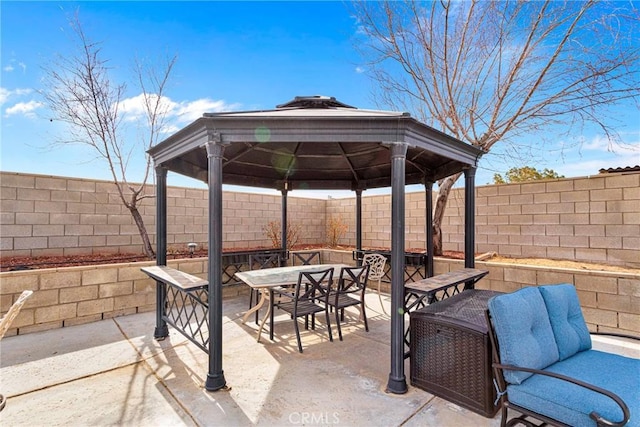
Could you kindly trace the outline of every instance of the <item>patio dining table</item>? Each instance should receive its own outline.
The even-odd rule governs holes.
[[[251,314],[259,310],[267,301],[269,302],[267,311],[260,323],[257,334],[257,341],[260,342],[261,334],[265,324],[272,310],[272,303],[270,296],[272,288],[280,286],[288,286],[297,284],[300,273],[306,271],[311,271],[324,270],[334,267],[334,276],[337,281],[337,275],[343,267],[351,267],[346,264],[315,264],[311,265],[304,265],[270,268],[246,271],[235,273],[235,276],[253,289],[259,290],[261,297],[257,304],[249,309],[241,319],[244,324]]]

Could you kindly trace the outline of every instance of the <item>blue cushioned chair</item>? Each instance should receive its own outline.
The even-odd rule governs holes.
[[[497,391],[502,403],[502,426],[521,424],[532,426],[531,417],[555,426],[640,426],[640,360],[591,349],[590,333],[583,317],[575,287],[568,284],[528,287],[512,293],[499,295],[489,300],[487,314],[493,350],[493,357]],[[520,415],[508,421],[508,409],[516,410]]]

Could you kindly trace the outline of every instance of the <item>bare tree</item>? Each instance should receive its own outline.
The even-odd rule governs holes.
[[[142,140],[129,140],[123,133],[124,115],[121,110],[126,87],[125,83],[116,83],[111,77],[107,60],[102,57],[101,45],[88,39],[77,17],[70,21],[78,43],[78,50],[73,56],[60,56],[56,62],[45,69],[45,89],[42,94],[55,119],[68,124],[68,134],[58,142],[64,144],[83,144],[94,150],[96,157],[106,162],[121,201],[131,214],[140,234],[145,255],[153,259],[155,255],[139,207],[141,200],[152,196],[145,193],[145,187],[151,171],[151,158],[144,152],[157,142],[165,123],[169,106],[164,95],[171,71],[176,61],[176,56],[169,58],[161,68],[154,68],[137,60],[135,70],[135,82],[142,92]],[[134,184],[127,180],[128,166],[132,156],[147,156],[142,182]]]
[[[377,94],[382,103],[411,112],[419,119],[460,139],[488,151],[499,141],[511,149],[519,143],[516,137],[533,134],[542,141],[545,129],[562,127],[572,133],[580,126],[594,125],[600,128],[614,145],[621,140],[615,130],[615,106],[626,103],[627,108],[636,108],[640,90],[640,54],[638,13],[632,2],[565,1],[459,1],[438,0],[430,2],[358,2],[355,6],[364,55],[369,61],[369,71],[378,86]],[[460,174],[440,180],[434,216],[434,245],[436,254],[442,254],[441,225],[450,190]]]

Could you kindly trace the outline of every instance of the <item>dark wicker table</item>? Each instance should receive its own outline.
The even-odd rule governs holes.
[[[491,350],[485,318],[488,299],[500,293],[486,290],[466,290],[461,293],[413,312],[410,314],[411,348],[410,370],[411,384],[491,419],[499,409],[494,403],[496,395],[491,366]]]

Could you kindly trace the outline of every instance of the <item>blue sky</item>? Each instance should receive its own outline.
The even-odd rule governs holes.
[[[373,83],[363,71],[363,61],[356,52],[357,22],[342,2],[13,2],[2,1],[0,5],[1,33],[0,101],[1,140],[0,168],[5,171],[104,179],[109,179],[106,166],[94,159],[94,153],[78,146],[52,146],[53,142],[65,136],[61,124],[51,122],[41,96],[43,67],[53,62],[58,54],[69,54],[75,44],[67,19],[78,11],[83,28],[90,39],[102,42],[104,57],[109,59],[115,79],[129,79],[135,57],[153,60],[175,54],[178,59],[167,94],[175,106],[171,124],[179,129],[204,113],[225,110],[270,109],[299,95],[328,95],[359,108],[387,108],[375,104],[372,97]],[[596,175],[599,168],[640,165],[640,152],[619,147],[616,152],[609,151],[606,138],[595,130],[575,137],[584,141],[581,147],[546,155],[534,165],[539,169],[550,168],[568,177]],[[495,155],[487,155],[481,162],[476,183],[482,185],[490,182],[494,172],[506,172],[510,167],[524,166]],[[640,116],[635,105],[624,111],[621,135],[626,143],[637,150],[640,145]],[[176,185],[199,185],[196,181],[170,176],[169,183]],[[134,98],[139,94],[131,84],[125,97]],[[130,179],[135,180],[138,167],[134,163]]]

